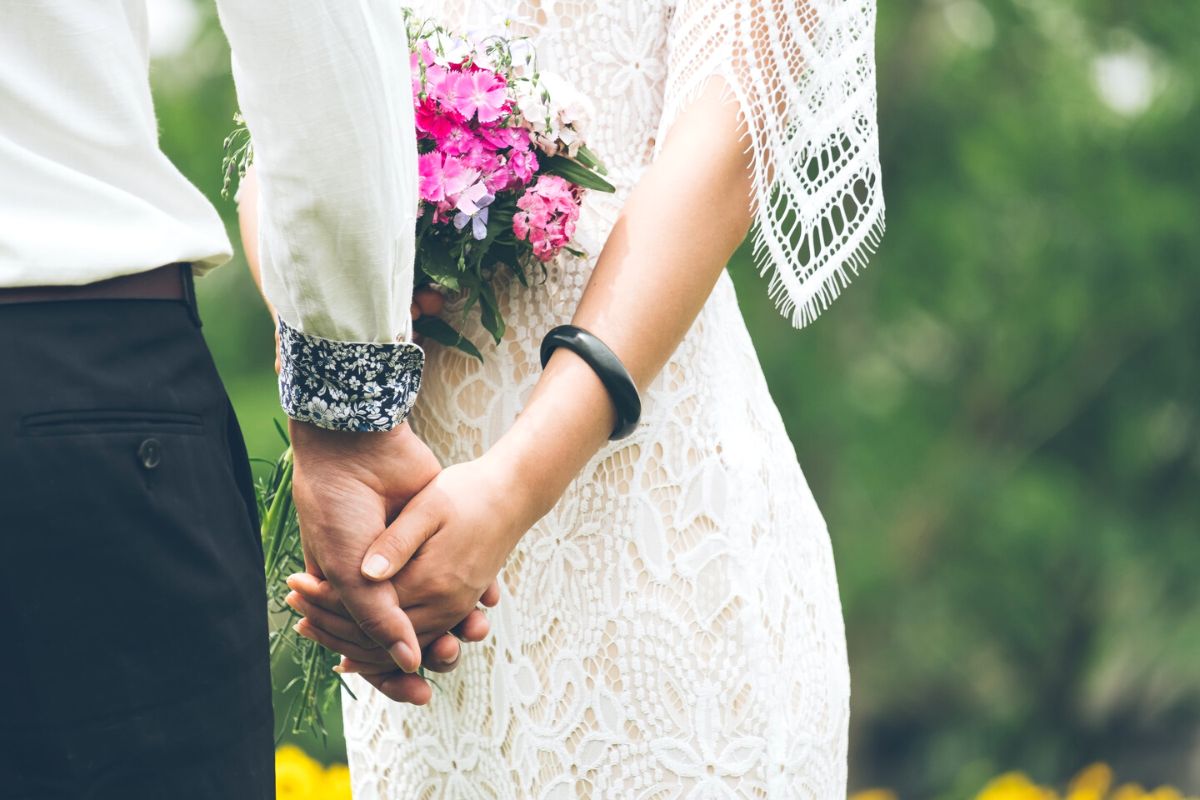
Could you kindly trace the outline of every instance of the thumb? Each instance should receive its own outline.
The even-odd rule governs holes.
[[[370,580],[381,581],[390,579],[410,560],[420,546],[431,537],[438,527],[438,519],[420,507],[414,499],[369,547],[364,557],[361,569],[364,576]]]

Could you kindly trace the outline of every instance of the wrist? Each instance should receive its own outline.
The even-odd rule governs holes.
[[[386,431],[364,431],[327,428],[310,421],[301,420],[289,417],[287,420],[288,434],[293,447],[306,445],[341,444],[349,446],[370,443],[399,443],[409,438],[416,439],[416,435],[407,422],[403,422]]]
[[[318,466],[321,461],[338,473],[354,473],[387,471],[395,466],[392,462],[403,465],[415,474],[438,470],[436,460],[406,422],[387,431],[365,432],[329,429],[310,423],[289,418],[288,427],[296,464],[305,469]]]
[[[522,534],[549,512],[562,494],[562,490],[549,484],[548,476],[542,474],[541,470],[530,467],[526,461],[515,457],[515,451],[510,451],[499,443],[484,454],[477,460],[484,468],[484,473],[495,477],[485,489],[491,506],[495,508],[499,516],[512,522],[512,528]]]

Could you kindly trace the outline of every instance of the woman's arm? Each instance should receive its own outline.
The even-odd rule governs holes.
[[[605,245],[572,322],[596,335],[618,355],[642,390],[657,376],[696,318],[729,260],[744,238],[751,223],[751,187],[749,158],[736,102],[728,95],[723,81],[713,79],[695,103],[677,119],[657,159],[631,193]],[[556,350],[521,416],[492,450],[492,455],[521,477],[521,487],[532,492],[526,501],[539,518],[550,510],[584,465],[607,440],[615,424],[615,412],[607,393],[593,371],[573,351]]]
[[[259,197],[257,171],[252,164],[239,183],[236,196],[239,227],[245,258],[251,275],[274,321],[278,318],[275,310],[263,291],[259,253]]]
[[[560,348],[551,359],[523,412],[505,435],[479,460],[448,468],[425,489],[369,549],[362,568],[367,576],[379,580],[394,577],[400,600],[419,632],[435,628],[472,606],[523,534],[555,504],[573,479],[608,438],[615,424],[615,409],[596,374],[572,352]],[[751,219],[751,187],[748,157],[737,106],[720,82],[714,80],[675,124],[659,156],[632,193],[605,245],[573,321],[605,341],[624,363],[639,386],[644,388],[662,368],[701,310],[721,272],[747,232]]]

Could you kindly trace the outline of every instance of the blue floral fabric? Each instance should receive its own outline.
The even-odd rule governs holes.
[[[415,343],[376,344],[334,341],[302,333],[279,321],[281,368],[279,378],[280,397],[284,410],[291,418],[327,429],[363,432],[383,432],[400,425],[409,415],[419,393],[425,352]]]

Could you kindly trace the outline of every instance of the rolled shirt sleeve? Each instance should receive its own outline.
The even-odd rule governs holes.
[[[230,43],[240,106],[254,141],[260,196],[260,254],[264,291],[278,312],[281,344],[280,395],[285,410],[292,418],[332,429],[381,432],[404,422],[419,389],[424,355],[409,339],[417,201],[416,151],[406,30],[401,5],[391,0],[217,0],[219,14]]]

